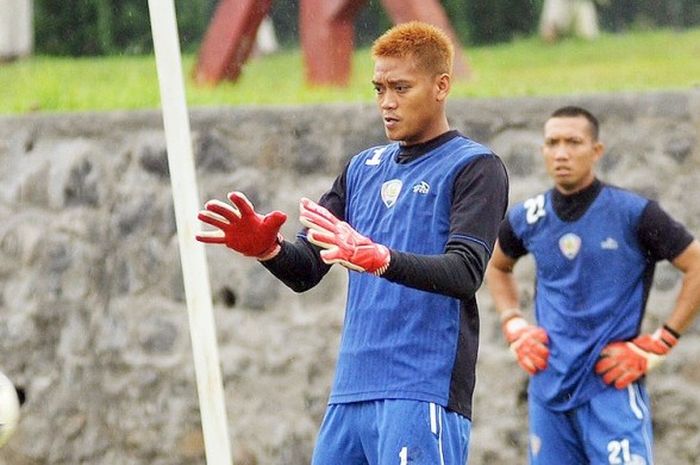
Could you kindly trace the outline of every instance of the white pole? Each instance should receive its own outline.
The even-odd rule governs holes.
[[[205,447],[206,461],[209,465],[231,465],[231,456],[215,326],[212,307],[210,286],[204,246],[195,240],[196,216],[200,205],[198,197],[187,107],[185,97],[179,40],[173,0],[149,0],[149,8],[160,90],[169,166],[185,292],[187,303],[194,363]]]

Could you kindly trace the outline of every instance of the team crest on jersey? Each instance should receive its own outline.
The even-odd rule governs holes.
[[[570,260],[576,257],[580,250],[581,246],[581,238],[575,234],[571,233],[567,233],[559,239],[559,247],[564,256]]]
[[[388,209],[394,206],[397,200],[403,185],[402,181],[398,179],[394,179],[383,183],[381,190],[381,198]]]

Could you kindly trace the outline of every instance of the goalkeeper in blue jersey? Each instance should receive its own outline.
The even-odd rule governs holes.
[[[328,406],[313,454],[313,465],[465,465],[469,443],[479,321],[475,292],[479,288],[507,207],[508,181],[504,164],[491,150],[450,129],[445,112],[446,99],[450,91],[453,48],[443,31],[416,21],[395,26],[378,39],[371,48],[375,64],[372,82],[386,135],[393,143],[367,149],[354,156],[319,202],[300,199],[300,220],[305,227],[294,242],[283,239],[278,232],[287,215],[281,212],[259,215],[241,192],[228,194],[231,204],[210,200],[198,218],[215,229],[197,234],[201,242],[224,244],[235,251],[255,258],[284,283],[299,293],[315,286],[335,263],[350,269],[345,319],[335,375]]]
[[[580,107],[564,107],[554,112],[545,124],[542,152],[547,171],[554,182],[554,188],[512,207],[502,225],[487,273],[487,284],[501,317],[503,332],[521,367],[530,374],[528,397],[530,437],[530,465],[652,464],[652,431],[648,397],[644,385],[644,375],[665,358],[692,320],[700,304],[700,245],[682,225],[672,219],[656,202],[598,180],[593,169],[604,152],[596,117]],[[664,324],[651,334],[639,334],[656,262],[667,259],[683,273],[682,288]],[[536,261],[535,324],[528,323],[521,312],[513,268],[519,258],[530,252]]]

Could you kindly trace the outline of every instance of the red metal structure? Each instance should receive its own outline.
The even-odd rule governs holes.
[[[314,85],[328,85],[343,86],[347,84],[351,73],[351,59],[354,46],[354,19],[365,4],[365,0],[301,0],[300,5],[299,17],[300,27],[300,37],[305,63],[307,82]]]
[[[351,73],[351,61],[354,44],[354,21],[360,11],[366,4],[366,0],[300,0],[300,34],[306,70],[306,81],[312,85],[343,86],[347,84]],[[224,79],[236,80],[252,48],[259,25],[270,9],[272,0],[220,0],[201,47],[195,71],[195,78],[198,83],[213,85]],[[448,34],[455,45],[455,74],[459,77],[469,77],[469,68],[456,35],[439,0],[382,0],[382,4],[392,20],[396,24],[414,20],[418,20],[438,26]]]
[[[197,83],[207,85],[215,85],[224,79],[235,81],[240,74],[243,65],[248,58],[255,42],[257,31],[264,17],[269,11],[273,0],[221,0],[218,4],[202,43],[199,53],[194,75]]]

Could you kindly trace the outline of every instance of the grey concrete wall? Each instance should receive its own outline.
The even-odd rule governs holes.
[[[0,117],[0,368],[28,391],[19,432],[0,453],[0,464],[204,464],[199,418],[162,123],[158,112],[95,113]],[[308,464],[316,431],[324,410],[342,321],[346,278],[342,269],[334,269],[316,289],[299,296],[286,289],[254,262],[211,246],[208,253],[232,445],[236,464]],[[696,234],[700,233],[700,91],[505,100],[453,100],[449,113],[453,127],[490,146],[504,158],[512,177],[511,201],[521,200],[549,186],[539,155],[542,122],[553,109],[569,102],[584,105],[600,116],[608,151],[600,166],[601,179],[651,195]],[[362,148],[385,141],[376,109],[370,105],[330,105],[294,108],[227,108],[192,111],[192,129],[201,198],[222,197],[232,189],[245,191],[262,212],[280,208],[291,215],[283,234],[292,238],[299,227],[296,214],[299,196],[319,197],[350,156]],[[526,411],[521,397],[526,381],[505,347],[488,296],[481,290],[482,338],[470,464],[525,463]],[[657,464],[699,464],[700,438],[700,327],[696,323],[650,381],[657,434]],[[667,263],[659,266],[644,329],[654,329],[669,311],[680,283],[678,273]],[[526,260],[517,268],[526,300],[531,296],[532,263]]]

